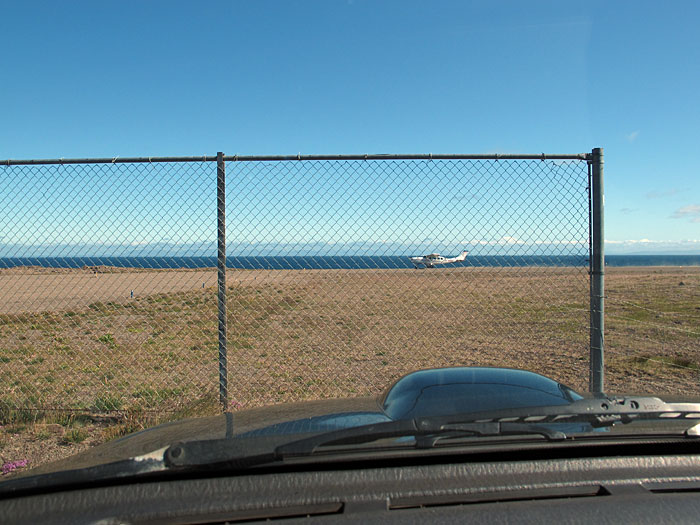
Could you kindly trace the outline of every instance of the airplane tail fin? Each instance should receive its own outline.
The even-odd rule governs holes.
[[[463,261],[465,260],[468,253],[467,251],[463,251],[460,255],[456,257],[456,260],[459,261]]]

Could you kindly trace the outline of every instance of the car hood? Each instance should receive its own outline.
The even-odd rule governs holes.
[[[361,398],[309,401],[229,412],[220,415],[187,419],[166,423],[119,438],[70,457],[30,469],[12,477],[16,478],[39,475],[62,471],[86,468],[141,456],[166,447],[176,442],[182,442],[286,433],[301,433],[338,429],[391,420],[380,408],[381,398]],[[673,396],[661,396],[663,401],[673,403],[699,402],[697,399]],[[614,434],[623,434],[631,430],[623,426],[607,429]],[[664,423],[680,429],[688,426],[688,422],[668,421]],[[641,421],[635,428],[639,431],[641,426],[653,431],[655,424]],[[583,394],[583,398],[591,398],[592,394]],[[620,394],[611,397],[625,397]]]
[[[179,441],[193,441],[215,439],[270,432],[274,428],[294,422],[284,433],[307,432],[353,426],[364,423],[366,418],[377,420],[389,420],[381,410],[375,397],[309,401],[242,410],[213,416],[185,419],[166,423],[113,440],[73,456],[28,470],[15,477],[31,476],[64,470],[84,468],[127,459],[149,453]]]
[[[426,417],[486,412],[502,409],[516,409],[529,407],[564,406],[588,396],[580,394],[550,378],[524,370],[481,367],[453,367],[416,371],[398,379],[376,398],[370,397],[310,401],[241,410],[214,416],[180,420],[164,424],[111,441],[74,456],[26,471],[21,476],[27,476],[90,467],[146,455],[177,442],[212,440],[227,438],[303,434],[331,431],[385,422]],[[562,431],[567,432],[588,432],[592,427],[578,424]],[[688,402],[688,399],[663,399],[668,402]],[[678,423],[687,425],[687,421]]]

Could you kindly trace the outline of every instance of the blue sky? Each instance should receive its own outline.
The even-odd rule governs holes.
[[[584,152],[601,145],[606,155],[606,239],[608,252],[700,252],[700,159],[696,157],[700,136],[700,38],[697,31],[700,2],[663,3],[639,1],[593,2],[529,1],[525,2],[295,1],[215,2],[121,2],[19,2],[2,4],[0,42],[0,158],[34,158],[213,154],[219,150],[232,154],[348,153],[487,153]]]

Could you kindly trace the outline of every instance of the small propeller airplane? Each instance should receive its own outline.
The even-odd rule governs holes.
[[[464,250],[461,254],[455,257],[444,257],[437,253],[434,253],[422,256],[414,257],[408,257],[413,264],[416,270],[422,266],[426,268],[433,268],[437,265],[453,263],[463,261],[465,260],[468,252]]]

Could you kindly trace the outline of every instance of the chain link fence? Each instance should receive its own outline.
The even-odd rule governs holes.
[[[227,203],[229,264],[240,269],[228,271],[229,391],[234,402],[270,403],[308,398],[376,394],[396,378],[414,369],[458,365],[523,367],[541,372],[586,389],[588,377],[589,217],[587,164],[581,161],[503,160],[341,160],[227,163]],[[435,253],[453,256],[468,250],[465,261],[416,269],[409,257]]]
[[[211,162],[174,162],[122,163],[90,163],[4,166],[0,183],[0,229],[2,233],[0,263],[0,395],[4,406],[101,412],[131,408],[172,410],[185,399],[206,396],[216,385],[216,279],[214,254],[216,238],[216,177]]]
[[[217,279],[217,169],[215,158],[85,160],[81,161],[8,161],[0,169],[0,402],[4,407],[102,412],[132,409],[172,412],[192,403],[225,401],[228,409],[315,398],[376,394],[402,374],[420,368],[456,365],[520,367],[540,372],[584,391],[588,385],[591,293],[589,272],[591,243],[589,155],[557,156],[413,156],[265,158],[226,157],[226,284]],[[429,267],[435,259],[410,260],[430,254],[454,256],[468,250],[465,260]],[[222,333],[216,293],[225,293],[226,315]]]

